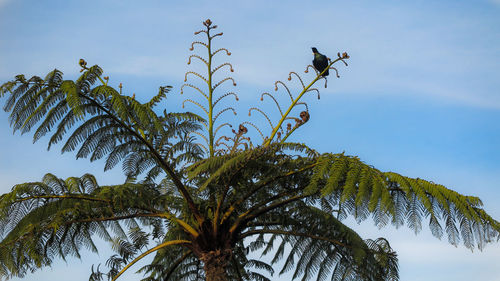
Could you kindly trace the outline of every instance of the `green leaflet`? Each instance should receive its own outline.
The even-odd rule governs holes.
[[[77,86],[73,81],[67,80],[61,83],[60,87],[60,91],[65,94],[66,94],[66,100],[68,105],[72,111],[75,116],[80,117],[84,114],[81,108],[82,103],[81,98],[79,95]]]

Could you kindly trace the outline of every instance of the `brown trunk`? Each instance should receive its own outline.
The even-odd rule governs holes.
[[[229,280],[227,275],[226,268],[231,257],[231,250],[215,250],[217,251],[212,251],[203,254],[200,258],[204,264],[204,268],[206,277],[206,281],[227,281]]]

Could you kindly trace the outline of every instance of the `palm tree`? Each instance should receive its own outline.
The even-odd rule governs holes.
[[[462,195],[439,184],[378,170],[354,156],[318,152],[303,144],[286,142],[288,137],[309,120],[308,106],[300,99],[309,92],[320,94],[314,83],[326,79],[322,73],[331,69],[339,76],[335,63],[347,64],[348,53],[338,54],[321,73],[316,70],[308,85],[297,72],[290,72],[288,80],[297,80],[301,89],[295,96],[285,82],[277,81],[274,87],[284,89],[289,105],[282,110],[283,102],[275,95],[263,92],[261,99],[269,100],[277,107],[278,121],[273,122],[266,111],[253,106],[248,112],[261,114],[271,128],[268,136],[254,123],[247,120],[231,131],[231,124],[218,119],[225,113],[235,111],[232,107],[219,108],[227,98],[238,98],[234,92],[218,94],[223,83],[231,82],[236,86],[233,78],[228,77],[216,82],[214,74],[225,67],[233,71],[231,63],[214,64],[214,56],[231,53],[225,48],[213,50],[212,40],[223,33],[212,34],[216,26],[208,19],[196,34],[206,35],[207,42],[194,41],[190,49],[200,46],[207,50],[208,57],[192,54],[188,63],[197,60],[207,68],[207,76],[188,70],[185,78],[193,76],[206,84],[206,88],[187,83],[182,86],[181,93],[188,89],[199,96],[183,102],[197,106],[203,114],[158,111],[157,106],[170,90],[170,86],[160,87],[158,94],[145,104],[123,94],[121,85],[115,90],[99,66],[87,67],[85,60],[80,60],[82,74],[76,81],[66,80],[57,68],[44,78],[18,76],[0,87],[0,96],[7,96],[4,109],[11,112],[10,123],[14,130],[24,133],[34,130],[35,142],[50,132],[49,148],[65,139],[62,152],[76,151],[76,158],[105,159],[105,171],[121,163],[127,179],[121,184],[101,187],[90,173],[64,180],[48,173],[41,181],[15,185],[11,192],[0,196],[0,276],[21,276],[71,255],[79,257],[82,250],[98,251],[94,241],[97,236],[109,242],[116,253],[106,261],[106,270],[93,266],[90,280],[116,279],[144,256],[155,253],[153,261],[140,269],[146,280],[267,280],[277,272],[293,271],[293,278],[325,280],[398,280],[398,263],[396,255],[385,238],[363,239],[341,221],[350,215],[360,222],[370,217],[378,227],[406,225],[417,232],[422,229],[422,220],[428,220],[432,233],[439,238],[446,232],[450,244],[457,245],[461,239],[467,248],[482,247],[500,235],[500,224],[484,211],[480,198]],[[255,135],[263,138],[259,146],[247,128],[255,129]],[[252,252],[268,256],[265,260],[253,259]]]

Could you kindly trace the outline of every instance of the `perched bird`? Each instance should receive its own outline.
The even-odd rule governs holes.
[[[326,68],[328,67],[328,60],[326,56],[319,53],[317,49],[314,47],[312,47],[312,49],[314,56],[313,65],[315,69],[321,73]],[[322,76],[324,77],[329,75],[329,69],[326,69]]]

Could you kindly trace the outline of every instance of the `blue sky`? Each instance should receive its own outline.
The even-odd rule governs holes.
[[[0,0],[0,83],[20,73],[42,76],[56,67],[64,72],[68,79],[79,75],[78,59],[83,57],[91,64],[100,64],[114,86],[123,81],[125,91],[144,101],[154,94],[160,85],[171,85],[175,88],[165,104],[168,110],[180,111],[179,89],[183,82],[190,45],[203,20],[210,17],[225,35],[215,43],[232,51],[229,60],[235,68],[233,76],[238,84],[235,90],[240,97],[240,116],[244,117],[249,106],[258,105],[261,92],[273,91],[275,79],[286,80],[289,71],[302,72],[312,59],[311,46],[332,57],[340,50],[350,53],[349,67],[340,67],[341,79],[329,78],[329,88],[322,90],[320,102],[312,96],[307,99],[312,119],[296,133],[292,140],[304,142],[323,152],[347,152],[384,171],[393,171],[443,184],[462,193],[479,196],[490,214],[500,219],[500,73],[500,0],[458,1],[231,1],[186,1],[173,4],[169,1],[48,1]],[[367,223],[351,225],[366,238],[387,237],[400,256],[401,280],[471,280],[500,281],[500,243],[488,245],[483,252],[466,250],[463,246],[456,248],[431,236],[426,229],[417,236],[405,228],[395,230],[391,227],[379,230]],[[61,155],[57,149],[46,152],[47,139],[33,145],[30,135],[12,135],[7,115],[3,110],[0,114],[0,193],[8,192],[15,183],[40,180],[47,171],[62,177],[79,176],[86,172],[94,173],[102,184],[116,183],[123,179],[119,168],[107,173],[102,173],[103,165],[82,160],[75,161],[72,154]],[[23,280],[88,280],[90,265],[106,261],[109,252],[104,251],[98,256],[90,253],[81,261],[57,262],[52,269],[45,269],[28,276]],[[124,280],[140,280],[129,274]],[[272,280],[288,280],[285,275]]]

